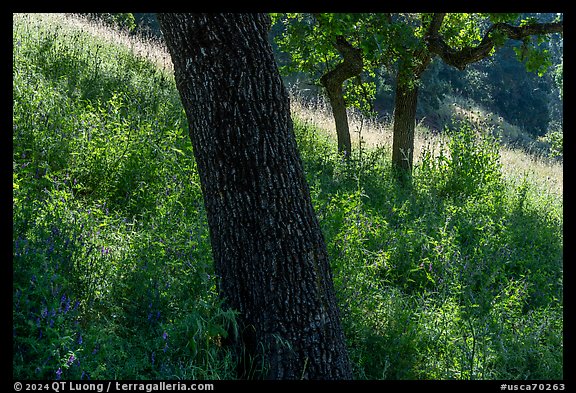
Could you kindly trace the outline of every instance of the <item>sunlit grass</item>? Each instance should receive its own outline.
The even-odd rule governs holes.
[[[504,175],[512,181],[528,176],[533,183],[538,184],[544,190],[563,197],[563,162],[558,160],[550,159],[541,154],[529,153],[524,149],[502,144],[500,148],[501,162]],[[348,110],[348,118],[353,149],[358,149],[361,140],[362,147],[367,149],[382,148],[388,151],[391,157],[393,135],[392,130],[392,124],[368,118],[354,111]],[[321,98],[304,100],[296,91],[291,94],[291,109],[294,116],[325,131],[330,138],[336,141],[336,132],[329,104]],[[471,109],[471,104],[452,97],[450,101],[459,102],[453,105],[445,105],[440,109],[446,112],[450,110],[449,118],[465,119],[491,130],[496,128],[500,130],[499,136],[521,133],[518,127],[508,124],[501,119],[481,108]],[[424,150],[433,149],[437,151],[447,140],[446,136],[437,132],[433,132],[420,122],[416,126],[414,148],[414,164],[418,165]]]

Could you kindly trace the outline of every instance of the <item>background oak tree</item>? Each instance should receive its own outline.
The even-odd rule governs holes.
[[[320,79],[324,87],[328,86],[323,79],[347,63],[351,63],[351,53],[362,59],[362,70],[355,69],[347,74],[348,78],[364,76],[360,83],[351,83],[356,79],[350,79],[341,94],[350,96],[346,103],[348,107],[373,99],[374,89],[370,79],[379,68],[386,67],[396,74],[392,158],[393,167],[399,169],[400,179],[411,172],[413,163],[415,121],[420,78],[436,56],[449,65],[461,70],[470,64],[491,56],[509,40],[522,41],[522,47],[516,51],[518,59],[525,63],[527,69],[542,75],[551,64],[548,51],[542,44],[548,39],[550,34],[561,33],[563,29],[563,21],[540,23],[537,17],[523,18],[517,13],[458,13],[328,14],[324,13],[309,15],[295,14],[275,15],[276,20],[282,20],[286,27],[276,40],[281,50],[290,54],[290,61],[286,67],[287,71],[299,70],[315,77],[323,73]],[[337,118],[343,112],[334,110],[336,88],[327,89],[327,93],[334,112],[340,150],[349,147],[344,141],[348,132],[347,124]]]

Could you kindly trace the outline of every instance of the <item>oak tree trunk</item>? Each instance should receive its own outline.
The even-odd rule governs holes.
[[[343,84],[346,80],[358,75],[362,72],[363,66],[363,61],[361,49],[355,48],[347,42],[343,36],[336,36],[335,46],[343,58],[342,62],[322,76],[320,80],[325,89],[328,96],[335,122],[337,137],[338,152],[349,158],[351,152],[351,140],[345,102],[343,94]]]
[[[293,132],[288,95],[279,75],[267,37],[270,21],[266,14],[159,14],[158,19],[173,62],[176,82],[189,123],[189,129],[200,178],[208,220],[219,293],[227,306],[239,312],[239,337],[230,337],[239,357],[239,377],[282,379],[350,379],[352,374],[339,315],[325,243],[312,204]]]
[[[396,84],[394,118],[393,134],[392,165],[395,170],[397,178],[402,182],[408,182],[407,185],[411,185],[411,176],[413,164],[414,150],[414,139],[418,93],[418,87],[419,79],[430,63],[432,58],[426,47],[419,47],[407,59],[403,59],[399,62],[399,66],[396,77]],[[435,31],[439,26],[434,22],[428,31]]]
[[[333,116],[337,137],[337,142],[338,152],[348,158],[351,154],[352,147],[346,108],[346,104],[343,95],[342,82],[335,83],[325,83],[326,90]]]
[[[400,78],[397,78],[397,83],[395,97],[395,103],[393,133],[393,141],[392,162],[394,167],[403,175],[411,173],[413,163],[414,143],[415,121],[417,104],[418,88],[415,83],[411,85]]]

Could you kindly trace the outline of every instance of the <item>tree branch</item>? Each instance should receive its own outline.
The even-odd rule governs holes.
[[[417,60],[414,68],[412,71],[415,77],[419,77],[424,71],[428,66],[432,58],[430,50],[425,45],[421,47],[416,49],[414,53],[414,58]],[[426,37],[430,37],[437,36],[444,20],[446,13],[434,13],[426,34]]]
[[[563,22],[533,24],[522,26],[515,26],[505,23],[496,23],[488,29],[481,42],[476,46],[471,46],[465,47],[459,50],[455,50],[448,45],[443,39],[438,32],[443,19],[443,14],[435,14],[431,23],[426,40],[427,45],[430,52],[441,57],[444,62],[457,68],[463,71],[467,65],[478,61],[489,56],[490,53],[496,44],[495,33],[501,33],[509,39],[521,40],[529,36],[559,33],[563,33]]]
[[[434,13],[433,17],[432,15],[432,20],[428,29],[427,36],[435,36],[437,35],[444,20],[446,13]]]
[[[363,69],[363,61],[361,49],[355,48],[341,35],[336,37],[334,45],[343,58],[342,62],[336,65],[336,67],[322,76],[320,80],[323,85],[328,88],[331,86],[337,86],[340,88],[343,82],[348,79],[361,73]]]

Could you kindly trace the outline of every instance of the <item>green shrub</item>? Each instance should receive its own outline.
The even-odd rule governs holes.
[[[549,153],[548,153],[551,158],[563,158],[563,133],[560,129],[560,131],[549,131],[543,136],[538,138],[538,141],[544,142],[549,145]]]
[[[454,128],[446,130],[450,138],[446,146],[441,145],[437,157],[434,156],[435,152],[429,149],[423,150],[421,163],[417,169],[423,182],[421,186],[433,188],[441,194],[458,198],[468,198],[483,194],[496,193],[502,189],[502,177],[498,142],[494,137],[474,128],[471,124],[465,121],[457,122]]]

